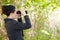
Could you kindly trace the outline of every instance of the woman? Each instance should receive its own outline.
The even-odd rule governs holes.
[[[23,17],[24,15],[25,23],[22,23],[18,21],[19,15],[18,17],[18,13],[16,13],[15,8],[13,5],[3,5],[2,8],[2,13],[6,15],[8,17],[4,19],[5,23],[5,27],[7,31],[7,33],[9,40],[24,40],[22,34],[22,30],[31,28],[31,24],[28,16],[26,13],[22,13]]]

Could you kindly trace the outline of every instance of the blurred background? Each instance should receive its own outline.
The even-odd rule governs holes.
[[[22,9],[28,10],[28,14],[30,18],[32,26],[32,28],[27,30],[24,30],[24,36],[25,34],[24,39],[27,40],[60,40],[60,0],[0,0],[0,40],[8,40],[8,39],[5,27],[4,26],[4,19],[6,16],[5,15],[1,15],[2,10],[1,12],[1,6],[7,4],[5,5],[10,5],[11,4],[15,6],[17,11],[19,8],[19,10]]]

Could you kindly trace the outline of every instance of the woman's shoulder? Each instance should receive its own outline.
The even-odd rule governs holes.
[[[18,22],[12,19],[7,18],[3,20],[6,22],[4,23],[11,23],[16,24]]]

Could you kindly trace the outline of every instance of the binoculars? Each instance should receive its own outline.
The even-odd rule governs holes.
[[[20,14],[21,14],[21,11],[18,11],[15,13]],[[26,14],[29,14],[27,13],[29,12],[25,11]]]

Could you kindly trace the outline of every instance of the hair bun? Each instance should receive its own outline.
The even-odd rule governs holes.
[[[4,5],[3,7],[2,5],[2,13],[6,15],[7,8],[8,7]]]

